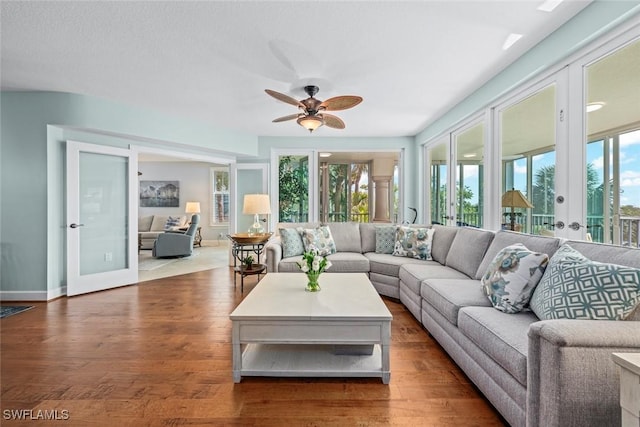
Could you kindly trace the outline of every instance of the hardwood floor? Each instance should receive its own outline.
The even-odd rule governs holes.
[[[501,426],[505,423],[447,355],[400,303],[384,299],[392,314],[391,384],[383,385],[379,379],[244,378],[240,384],[233,384],[231,372],[231,323],[227,316],[242,299],[239,283],[234,291],[230,269],[221,268],[150,281],[133,286],[37,304],[34,309],[1,320],[1,425],[128,426],[178,426],[182,425],[245,426]],[[69,418],[65,421],[33,421],[38,416]],[[257,278],[252,277],[245,280],[245,295],[253,288]],[[19,414],[30,418],[20,421],[13,419]]]

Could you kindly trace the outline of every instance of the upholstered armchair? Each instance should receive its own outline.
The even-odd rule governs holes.
[[[178,231],[169,231],[159,235],[154,244],[152,252],[153,257],[159,258],[166,257],[177,257],[188,256],[192,255],[194,238],[199,222],[200,215],[194,214],[191,219],[191,222],[186,232]]]

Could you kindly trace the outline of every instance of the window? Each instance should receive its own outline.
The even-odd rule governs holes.
[[[228,168],[216,168],[218,167],[210,169],[211,185],[211,225],[225,224],[229,224],[229,172]]]

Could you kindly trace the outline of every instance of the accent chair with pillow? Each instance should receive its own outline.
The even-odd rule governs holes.
[[[191,219],[191,222],[186,232],[174,230],[168,230],[164,233],[160,234],[154,243],[152,255],[157,258],[168,257],[181,257],[190,256],[193,251],[193,244],[195,235],[199,222],[200,215],[194,214]]]

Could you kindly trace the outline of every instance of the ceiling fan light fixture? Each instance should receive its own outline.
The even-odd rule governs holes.
[[[322,126],[324,124],[324,120],[322,118],[315,116],[305,116],[297,119],[297,123],[301,126],[310,131],[310,133]]]

